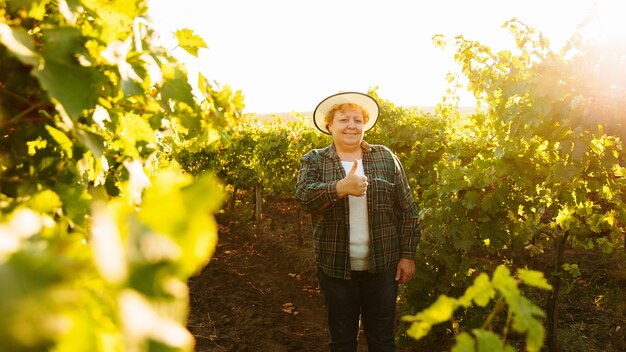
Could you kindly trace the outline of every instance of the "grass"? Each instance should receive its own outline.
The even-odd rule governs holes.
[[[618,351],[626,351],[626,254],[622,250],[609,254],[605,254],[599,251],[568,252],[566,259],[569,263],[577,263],[581,272],[580,277],[572,280],[567,291],[561,295],[560,309],[559,340],[562,352],[595,351],[609,352]]]

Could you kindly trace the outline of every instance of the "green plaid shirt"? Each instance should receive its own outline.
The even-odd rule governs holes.
[[[362,155],[364,171],[368,181],[367,200],[370,244],[369,271],[375,273],[383,272],[396,267],[400,258],[414,259],[420,234],[418,222],[418,212],[403,167],[395,155],[386,147],[362,142]],[[311,213],[314,241],[314,252],[317,263],[328,276],[350,279],[349,236],[349,213],[348,196],[339,200],[336,189],[336,182],[347,176],[333,144],[325,148],[312,150],[302,157],[296,188],[296,199],[305,211]]]

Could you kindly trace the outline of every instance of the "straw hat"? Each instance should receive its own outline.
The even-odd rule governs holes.
[[[342,92],[330,96],[322,100],[315,109],[313,115],[315,126],[322,132],[326,134],[331,134],[329,130],[326,128],[325,117],[332,107],[339,104],[352,103],[358,105],[368,112],[369,116],[369,120],[365,123],[363,131],[366,131],[372,128],[375,124],[378,118],[380,109],[376,100],[372,97],[366,94],[357,92]]]

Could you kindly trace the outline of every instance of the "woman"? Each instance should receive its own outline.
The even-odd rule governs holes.
[[[296,199],[304,210],[312,214],[314,249],[320,285],[328,313],[330,351],[356,351],[360,319],[362,320],[369,351],[395,351],[394,326],[398,283],[406,283],[412,279],[415,271],[414,257],[419,239],[418,212],[401,163],[389,149],[380,145],[371,145],[363,140],[364,132],[374,127],[379,114],[379,106],[371,96],[356,92],[344,92],[327,97],[318,104],[313,115],[315,126],[322,132],[332,136],[332,144],[322,149],[311,150],[302,157],[296,188]]]

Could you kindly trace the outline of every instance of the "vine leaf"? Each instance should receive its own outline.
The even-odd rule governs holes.
[[[177,30],[174,35],[178,41],[178,46],[180,47],[195,57],[198,57],[199,48],[208,48],[208,47],[203,38],[198,35],[194,34],[193,30],[186,28],[182,28],[184,29]]]
[[[177,68],[167,76],[169,77],[165,80],[161,89],[162,101],[162,105],[165,110],[171,110],[170,103],[171,101],[182,102],[193,108],[196,105],[191,87],[187,80],[186,73]]]
[[[519,269],[517,273],[520,279],[527,285],[548,290],[552,290],[553,288],[548,282],[544,276],[543,272],[529,270],[525,269]]]
[[[46,129],[50,135],[59,145],[61,149],[69,159],[73,157],[73,151],[72,149],[73,145],[72,141],[68,138],[66,134],[59,130],[51,126],[45,125]]]
[[[37,77],[50,96],[59,102],[75,121],[85,109],[93,108],[98,98],[97,92],[105,84],[106,80],[102,74],[95,68],[82,66],[75,57],[75,53],[84,52],[84,39],[77,29],[69,27],[55,28],[48,30],[44,33],[44,46],[42,50],[45,65],[33,71],[33,75]]]
[[[35,51],[35,47],[27,31],[23,28],[13,28],[3,23],[0,23],[0,42],[8,48],[10,52],[24,64],[32,66],[38,66],[40,61],[40,57]]]
[[[106,43],[110,43],[116,40],[120,40],[128,35],[130,29],[133,23],[133,19],[141,15],[142,11],[137,1],[129,0],[81,0],[80,4],[90,9],[97,14],[101,21],[107,25],[102,27],[100,35],[100,39]],[[69,7],[75,6],[72,4],[68,4]]]

